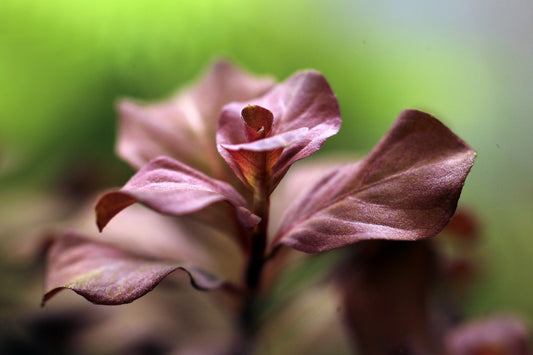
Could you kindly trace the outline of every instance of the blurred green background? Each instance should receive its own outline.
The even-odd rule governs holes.
[[[386,131],[403,108],[421,109],[438,117],[478,151],[478,158],[466,185],[460,204],[478,214],[483,224],[483,238],[477,252],[485,267],[468,300],[470,315],[481,315],[502,311],[516,312],[533,321],[533,279],[530,261],[533,256],[533,166],[531,162],[533,121],[530,116],[533,102],[533,3],[519,0],[449,1],[439,3],[416,0],[400,2],[390,1],[307,0],[279,1],[212,0],[168,1],[132,0],[128,1],[2,0],[0,4],[0,213],[7,213],[29,223],[28,211],[16,209],[18,197],[52,191],[73,171],[91,172],[106,187],[121,185],[131,172],[114,154],[116,119],[113,102],[124,96],[146,99],[163,99],[193,79],[216,57],[227,57],[254,73],[271,74],[281,80],[300,68],[315,68],[325,74],[339,98],[343,115],[341,133],[326,144],[325,151],[367,152]]]

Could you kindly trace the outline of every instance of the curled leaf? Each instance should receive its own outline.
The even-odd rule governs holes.
[[[251,227],[259,222],[259,218],[251,213],[247,208],[245,199],[227,183],[209,177],[200,172],[170,158],[162,157],[154,160],[137,172],[122,189],[106,193],[101,197],[96,206],[97,224],[100,230],[118,213],[125,208],[136,202],[140,202],[161,213],[177,216],[196,212],[216,202],[225,201],[233,206],[240,222],[246,227]],[[217,216],[221,218],[225,216]]]
[[[264,77],[255,77],[239,69],[226,61],[221,60],[214,63],[205,75],[194,85],[181,91],[173,98],[165,102],[142,105],[130,100],[122,100],[118,105],[120,120],[117,148],[118,155],[137,169],[159,156],[169,156],[209,175],[219,177],[224,166],[222,160],[217,152],[215,141],[215,133],[220,112],[223,106],[229,102],[247,100],[263,94],[273,86],[274,80]]]
[[[434,117],[418,111],[406,110],[399,117],[391,129],[368,156],[360,162],[339,167],[329,171],[289,208],[273,245],[284,244],[305,252],[314,253],[344,246],[367,239],[414,240],[434,236],[444,228],[454,213],[465,179],[473,164],[475,153],[471,148]]]
[[[92,240],[71,232],[54,242],[49,250],[45,286],[46,292],[43,298],[43,304],[62,289],[70,289],[81,295],[93,303],[113,305],[129,303],[149,292],[164,278],[174,271],[180,269],[187,272],[194,287],[201,290],[212,290],[223,286],[224,282],[191,266],[169,261],[156,260],[129,252]]]
[[[132,253],[145,256],[150,259],[186,261],[217,277],[237,284],[242,280],[241,270],[244,262],[242,250],[232,235],[220,228],[214,228],[199,218],[187,216],[176,217],[163,215],[140,204],[134,204],[117,215],[113,219],[113,223],[109,223],[101,233],[96,233],[94,221],[94,204],[90,203],[80,209],[80,213],[76,214],[67,224],[73,229],[98,242],[104,242],[119,249]],[[228,204],[222,204],[218,207],[232,208]]]
[[[317,71],[305,71],[296,74],[274,88],[263,96],[244,103],[232,103],[224,107],[221,115],[217,132],[218,150],[237,176],[246,184],[251,185],[250,176],[262,174],[253,173],[264,171],[264,159],[269,160],[270,170],[265,178],[269,180],[268,184],[272,191],[294,162],[309,156],[317,151],[328,138],[338,132],[340,125],[340,111],[337,100],[326,79]],[[271,113],[272,117],[271,127],[265,127],[265,134],[254,137],[250,133],[250,127],[255,126],[270,116],[265,111]]]

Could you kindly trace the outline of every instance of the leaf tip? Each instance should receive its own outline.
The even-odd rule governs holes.
[[[138,200],[121,191],[112,191],[103,195],[98,201],[95,207],[96,219],[96,223],[98,228],[101,233],[104,228],[112,218],[122,210],[136,202]]]
[[[43,295],[40,303],[40,307],[43,308],[44,308],[47,302],[55,295],[59,292],[63,290],[62,286],[57,288],[54,288],[48,291]]]

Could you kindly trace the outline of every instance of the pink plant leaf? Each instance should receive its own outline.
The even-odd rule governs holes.
[[[157,260],[119,249],[84,237],[70,231],[52,244],[49,250],[45,286],[46,293],[43,298],[43,303],[63,289],[71,289],[93,303],[113,305],[129,303],[151,291],[161,280],[174,271],[179,269],[184,271],[189,275],[192,285],[199,290],[211,290],[224,286],[224,282],[192,266],[171,261]]]
[[[96,204],[97,224],[100,230],[118,213],[135,202],[139,202],[161,213],[178,216],[197,212],[216,202],[225,201],[232,205],[241,224],[245,227],[251,227],[258,223],[260,219],[248,210],[245,199],[227,183],[209,177],[204,174],[168,157],[161,157],[152,161],[136,173],[122,189],[105,193]],[[223,218],[228,216],[218,216]]]
[[[268,230],[268,240],[272,241],[282,222],[283,217],[288,206],[299,199],[306,191],[309,186],[314,184],[321,178],[325,171],[353,161],[358,157],[351,154],[334,153],[336,154],[324,154],[300,161],[292,166],[289,173],[285,176],[271,196],[269,221]]]
[[[527,355],[532,353],[533,349],[530,342],[530,330],[526,323],[521,319],[513,316],[498,315],[488,318],[475,320],[465,324],[461,324],[449,331],[445,338],[445,346],[447,354],[465,355],[489,354]]]
[[[240,244],[235,241],[234,234],[229,234],[222,228],[215,228],[194,216],[167,216],[139,204],[134,204],[117,215],[113,219],[113,223],[109,223],[101,233],[97,233],[94,221],[94,202],[80,208],[81,209],[68,223],[69,227],[98,242],[104,242],[119,249],[155,259],[186,261],[219,278],[237,284],[241,283],[244,257]],[[224,204],[227,209],[233,208],[228,204]]]
[[[262,154],[251,154],[262,152],[271,154],[270,161],[272,168],[269,184],[273,190],[294,162],[309,156],[316,152],[328,138],[337,133],[341,123],[339,106],[336,98],[326,79],[318,72],[309,70],[295,74],[263,96],[247,102],[238,102],[229,104],[225,106],[220,117],[217,133],[218,150],[234,172],[245,184],[249,184],[249,177],[245,172],[262,171]],[[270,132],[262,138],[251,141],[249,131],[250,122],[243,117],[249,107],[257,107],[271,112],[273,119]]]
[[[263,94],[274,85],[274,81],[266,77],[255,77],[239,69],[228,62],[220,60],[214,63],[207,73],[194,85],[180,91],[176,96],[165,102],[143,105],[127,99],[119,102],[118,109],[120,120],[117,148],[118,155],[138,170],[147,163],[159,156],[169,156],[213,177],[222,178],[221,172],[225,165],[218,153],[215,142],[215,133],[220,112],[223,106],[229,102],[247,100]]]
[[[469,146],[434,117],[416,110],[406,110],[401,113],[394,125],[368,156],[360,162],[339,167],[328,172],[288,209],[272,247],[283,244],[305,252],[315,253],[348,245],[360,240],[371,239],[414,240],[434,236],[444,228],[454,213],[465,179],[473,164],[475,153]]]

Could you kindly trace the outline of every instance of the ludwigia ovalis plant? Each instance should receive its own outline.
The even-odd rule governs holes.
[[[126,99],[119,104],[120,122],[117,150],[119,155],[138,171],[122,188],[105,193],[96,204],[97,225],[101,231],[120,211],[137,202],[162,214],[176,216],[176,223],[185,228],[176,229],[176,248],[187,249],[187,244],[180,244],[180,234],[202,233],[202,238],[228,238],[238,246],[239,258],[245,260],[239,265],[237,277],[224,275],[224,269],[210,268],[187,258],[187,250],[174,258],[167,253],[153,254],[131,245],[123,247],[88,238],[77,232],[67,232],[49,248],[45,302],[62,289],[69,288],[94,303],[115,305],[129,303],[151,291],[166,276],[179,269],[188,273],[193,286],[200,290],[223,289],[239,305],[235,314],[236,339],[230,353],[249,353],[253,350],[254,336],[259,326],[255,303],[262,291],[267,266],[280,262],[283,249],[287,247],[313,254],[347,246],[365,240],[386,240],[411,241],[433,237],[445,227],[453,215],[466,178],[474,162],[475,153],[467,144],[431,115],[415,110],[404,110],[375,148],[362,160],[325,169],[313,183],[299,185],[297,196],[284,210],[280,221],[271,221],[270,196],[295,162],[316,153],[326,140],[337,133],[341,124],[341,114],[336,97],[324,76],[313,70],[299,72],[277,85],[270,78],[254,77],[221,60],[197,84],[182,91],[170,101],[160,104],[140,104]],[[235,256],[227,254],[225,262],[234,263]],[[269,230],[269,225],[278,226],[276,230]]]

